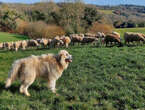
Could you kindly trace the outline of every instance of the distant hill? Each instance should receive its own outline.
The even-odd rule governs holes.
[[[141,27],[145,27],[145,6],[129,5],[108,6],[102,6],[87,4],[77,2],[75,3],[65,2],[67,3],[56,3],[50,2],[46,3],[40,2],[42,3],[28,4],[12,3],[6,4],[2,3],[0,6],[0,29],[7,32],[10,31],[15,31],[17,25],[18,27],[18,22],[20,22],[20,18],[23,21],[27,21],[27,25],[30,22],[37,22],[42,21],[46,24],[51,24],[59,26],[67,33],[78,33],[89,32],[95,25],[100,24],[108,25],[109,26],[108,30],[109,29],[114,26],[116,28],[130,28]]]
[[[117,6],[96,6],[100,13],[104,14],[113,24],[118,21],[121,21],[122,23],[125,22],[123,23],[130,21],[134,22],[135,23],[145,23],[145,6],[128,5],[127,5],[121,5]]]

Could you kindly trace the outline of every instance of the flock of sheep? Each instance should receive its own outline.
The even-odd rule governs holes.
[[[99,42],[106,45],[107,46],[111,44],[116,44],[120,46],[124,45],[123,44],[121,41],[121,38],[119,33],[115,32],[110,33],[105,35],[104,33],[100,32],[96,33],[98,34],[92,34],[88,33],[84,34],[72,34],[69,36],[56,36],[55,38],[51,39],[46,39],[46,38],[26,40],[13,42],[8,42],[0,43],[0,49],[3,49],[19,51],[17,50],[20,49],[24,50],[28,48],[34,48],[32,47],[42,48],[40,47],[47,48],[65,46],[67,49],[71,42],[74,46],[75,43],[87,44],[90,43],[95,44],[99,43]],[[141,33],[126,32],[124,35],[124,38],[125,44],[129,44],[135,42],[141,42],[145,43],[145,35]]]

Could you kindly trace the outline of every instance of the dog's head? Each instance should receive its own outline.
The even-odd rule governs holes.
[[[65,50],[59,50],[61,51],[57,54],[60,56],[61,61],[66,61],[64,62],[68,63],[72,62],[72,55],[71,55]]]
[[[57,56],[58,57],[56,57],[59,63],[63,68],[64,69],[66,69],[67,68],[69,63],[72,62],[72,55],[71,55],[65,50],[60,50],[60,51]]]

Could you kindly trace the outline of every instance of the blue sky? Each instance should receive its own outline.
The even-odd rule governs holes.
[[[127,4],[142,5],[144,5],[145,7],[145,0],[84,0],[85,3],[93,4],[102,5],[112,5]],[[27,3],[31,3],[38,2],[41,0],[0,0],[2,2],[12,2]],[[54,0],[57,2],[61,1],[63,0]]]

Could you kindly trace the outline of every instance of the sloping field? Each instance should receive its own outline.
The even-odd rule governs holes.
[[[38,80],[31,86],[29,90],[31,94],[31,97],[26,97],[19,93],[20,82],[14,82],[11,87],[7,91],[4,87],[4,83],[11,65],[14,60],[28,56],[32,54],[38,55],[51,52],[56,53],[60,50],[57,49],[43,50],[28,50],[24,52],[20,51],[16,53],[14,52],[0,52],[0,109],[15,110],[29,110],[33,109],[40,110],[66,110],[70,109],[77,110],[93,110],[97,109],[101,110],[106,108],[108,110],[118,109],[122,110],[127,109],[133,109],[142,108],[142,110],[145,106],[145,82],[144,84],[145,78],[145,52],[142,51],[145,50],[145,46],[141,47],[130,47],[116,48],[118,47],[110,48],[96,48],[89,46],[85,46],[81,47],[73,47],[67,50],[73,55],[73,61],[70,65],[68,69],[64,72],[63,76],[58,80],[57,84],[58,94],[61,96],[57,96],[51,93],[51,91],[47,89],[47,82],[43,80]]]
[[[47,49],[39,50],[29,49],[25,51],[21,51],[16,52],[12,51],[5,51],[1,50],[0,53],[0,110],[137,110],[137,109],[141,110],[145,110],[145,50],[145,46],[129,47],[124,46],[120,48],[116,47],[108,48],[104,47],[98,48],[94,46],[86,45],[80,46],[73,46],[66,50],[73,54],[73,62],[69,66],[69,67],[58,81],[56,87],[58,89],[57,94],[58,92],[59,96],[57,96],[50,91],[47,87],[47,81],[40,79],[36,80],[29,89],[31,96],[27,97],[19,93],[19,89],[20,83],[19,81],[14,82],[10,88],[6,90],[4,87],[4,83],[8,75],[8,72],[11,67],[12,62],[19,58],[23,58],[29,56],[33,54],[35,55],[39,55],[47,53],[56,53],[60,50],[65,48],[53,49]],[[121,33],[127,30],[120,30]]]

